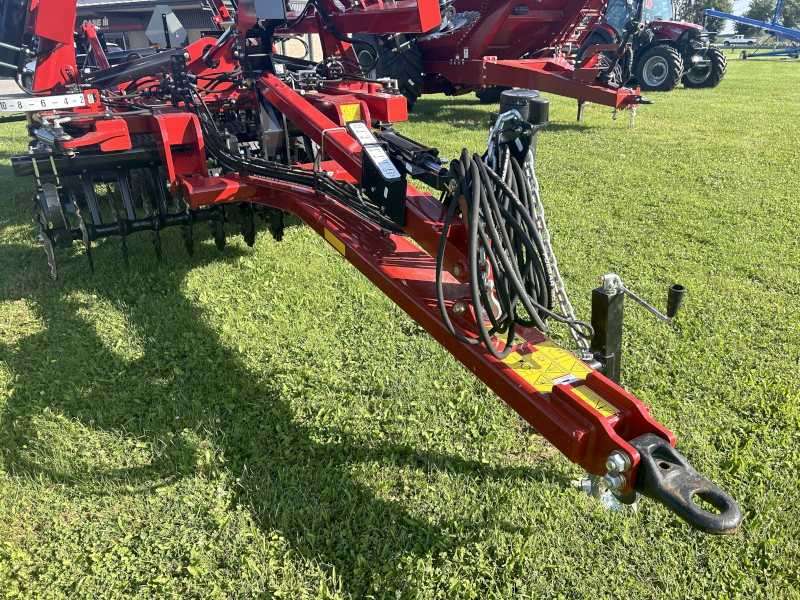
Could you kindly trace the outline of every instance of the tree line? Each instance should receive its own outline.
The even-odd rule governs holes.
[[[700,24],[704,24],[704,10],[711,9],[731,13],[733,9],[733,0],[677,0],[675,6],[677,19]],[[751,0],[743,16],[759,21],[772,22],[777,0]],[[784,0],[783,7],[778,22],[781,26],[794,29],[800,28],[800,0]],[[750,37],[755,37],[763,33],[760,28],[738,23],[734,23],[734,32]],[[705,20],[705,26],[707,30],[716,32],[723,31],[726,20],[708,16]]]

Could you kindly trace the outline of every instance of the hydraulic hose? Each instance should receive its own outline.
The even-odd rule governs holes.
[[[365,202],[358,188],[347,182],[337,181],[323,171],[286,165],[263,158],[248,157],[233,154],[221,139],[220,132],[209,110],[198,94],[182,97],[186,103],[193,108],[199,120],[208,152],[224,167],[230,171],[277,181],[290,183],[321,192],[384,230],[397,235],[405,235],[402,231],[374,207]]]
[[[530,184],[518,161],[505,145],[499,148],[499,174],[486,165],[481,157],[464,149],[459,160],[453,161],[451,167],[457,178],[457,186],[447,199],[449,206],[443,225],[436,263],[436,287],[439,310],[446,327],[460,341],[470,344],[482,343],[490,354],[501,360],[507,357],[511,350],[517,325],[547,331],[547,318],[567,324],[584,337],[590,337],[591,327],[587,323],[570,319],[553,312],[555,298],[554,285],[543,240],[534,219],[533,194]],[[462,197],[467,211],[462,216],[468,225],[469,237],[468,253],[470,297],[477,326],[477,337],[468,337],[456,331],[448,314],[444,296],[442,279],[444,255],[448,234]],[[501,351],[495,347],[491,336],[497,333],[506,334],[506,344]]]

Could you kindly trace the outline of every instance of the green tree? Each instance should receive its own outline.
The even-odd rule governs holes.
[[[676,0],[676,17],[681,20],[702,25],[704,22],[704,12],[707,8],[730,13],[733,9],[733,0]],[[707,17],[705,21],[705,26],[708,31],[719,32],[725,27],[725,20],[714,17]]]
[[[745,17],[760,21],[771,22],[774,15],[775,8],[777,3],[776,0],[751,0],[747,10],[744,14]],[[778,23],[785,27],[792,28],[796,28],[800,27],[800,0],[785,0]],[[759,35],[763,32],[760,28],[738,23],[734,26],[736,33],[748,36],[754,36]]]
[[[780,18],[779,20],[780,24],[786,27],[794,29],[800,29],[800,0],[786,0],[784,3]]]
[[[771,21],[776,5],[776,0],[751,0],[747,10],[744,14],[745,17],[760,21]],[[750,37],[754,37],[759,35],[763,32],[760,28],[740,23],[735,23],[734,28],[736,33]]]

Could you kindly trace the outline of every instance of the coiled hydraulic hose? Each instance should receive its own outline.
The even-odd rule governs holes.
[[[554,284],[543,241],[533,218],[533,194],[528,180],[518,161],[505,145],[500,147],[499,174],[486,165],[481,157],[464,149],[459,160],[453,161],[451,167],[457,177],[457,184],[452,194],[448,194],[449,208],[443,225],[436,263],[436,284],[438,304],[442,318],[450,333],[462,342],[470,344],[483,343],[489,353],[501,360],[507,357],[511,350],[517,325],[547,331],[547,318],[567,324],[584,337],[590,337],[592,329],[587,323],[566,318],[554,312]],[[470,294],[479,337],[467,337],[456,331],[448,315],[444,297],[442,278],[444,254],[449,230],[462,196],[465,202],[469,239],[468,253]],[[491,337],[494,333],[506,334],[506,343],[502,351],[496,348]],[[486,323],[487,318],[491,325],[491,330]]]

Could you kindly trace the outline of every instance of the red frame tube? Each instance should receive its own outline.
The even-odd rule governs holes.
[[[624,491],[630,491],[639,462],[639,454],[627,441],[647,433],[654,433],[675,445],[675,436],[651,417],[646,406],[599,373],[591,371],[584,380],[556,386],[548,393],[539,392],[506,363],[494,358],[480,345],[467,345],[456,340],[445,327],[439,313],[435,288],[435,261],[426,249],[437,247],[444,214],[443,207],[436,199],[409,186],[406,220],[412,224],[404,229],[419,246],[400,236],[388,235],[342,206],[308,188],[256,178],[228,176],[210,179],[179,178],[181,190],[192,206],[243,201],[258,203],[296,214],[326,240],[372,282],[565,455],[592,474],[606,474],[606,458],[615,450],[622,450],[632,457],[633,466],[625,473],[628,485]],[[468,285],[445,273],[445,291],[451,320],[469,336],[470,322],[452,311],[454,302],[469,298]],[[605,416],[588,405],[575,394],[574,387],[586,386],[619,411],[614,416]],[[543,333],[530,329],[522,329],[519,335],[529,342],[520,346],[521,351],[549,342]],[[452,235],[448,242],[448,250],[463,257],[462,244]]]

